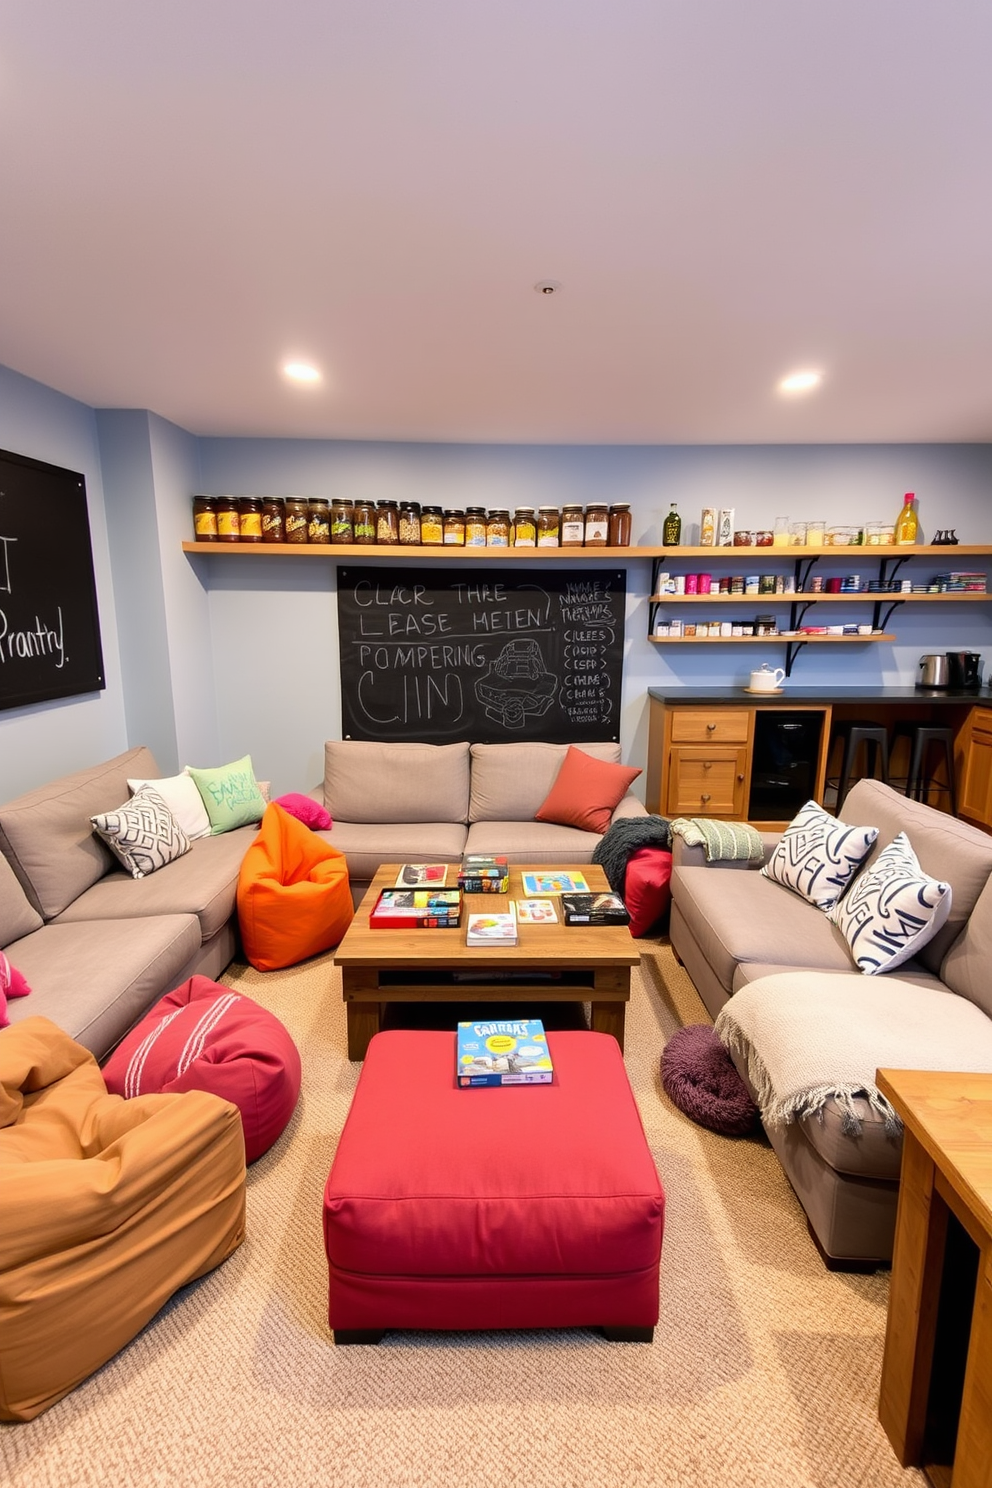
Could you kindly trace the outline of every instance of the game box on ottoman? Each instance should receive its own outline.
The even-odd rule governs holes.
[[[554,1078],[552,1084],[458,1089],[455,1083],[455,1032],[394,1030],[372,1038],[324,1193],[324,1235],[329,1271],[329,1321],[336,1343],[375,1343],[387,1329],[469,1330],[595,1326],[616,1341],[650,1341],[659,1311],[659,1271],[665,1200],[616,1040],[608,1035],[582,1031],[549,1032]]]

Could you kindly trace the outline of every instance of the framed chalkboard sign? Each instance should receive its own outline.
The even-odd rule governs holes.
[[[81,474],[16,454],[0,451],[0,710],[100,690],[105,682],[84,478]]]
[[[563,743],[619,739],[626,580],[624,570],[551,570],[463,569],[338,568],[338,596],[343,738],[377,740],[507,742],[524,738]]]

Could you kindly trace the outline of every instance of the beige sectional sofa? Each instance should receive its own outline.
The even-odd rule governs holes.
[[[823,911],[758,871],[762,865],[705,864],[700,850],[675,842],[670,935],[674,952],[686,967],[763,1113],[767,1134],[805,1210],[813,1234],[828,1261],[844,1264],[888,1262],[891,1257],[901,1152],[901,1133],[871,1084],[877,1067],[992,1069],[992,836],[898,793],[876,780],[861,780],[848,793],[840,816],[849,825],[880,829],[863,872],[899,832],[905,832],[924,872],[951,885],[953,903],[946,923],[913,959],[882,975],[861,974],[844,937]],[[844,1074],[852,1066],[866,1071],[864,1097],[823,1099],[815,1113],[786,1120],[775,1114],[761,1080],[774,1052],[787,1056],[818,1041],[843,1051]],[[830,1088],[832,1071],[826,1070],[820,1090]],[[766,861],[778,839],[766,838]]]
[[[534,815],[547,797],[567,752],[567,745],[523,741],[504,744],[369,742],[351,740],[326,742],[324,780],[311,794],[331,813],[333,828],[320,834],[346,855],[356,906],[382,862],[458,862],[464,852],[503,853],[512,863],[587,864],[600,838],[597,833],[535,820]],[[574,746],[597,759],[619,764],[620,744],[593,743]],[[628,791],[613,812],[614,818],[646,814],[642,802]]]
[[[92,828],[89,817],[115,809],[129,799],[128,779],[161,776],[151,752],[139,746],[96,766],[69,775],[0,806],[0,945],[31,986],[31,995],[8,1003],[10,1022],[43,1013],[102,1060],[156,999],[197,972],[215,978],[231,960],[236,950],[236,886],[241,859],[256,830],[253,826],[193,841],[189,852],[144,878],[134,879],[120,865]]]

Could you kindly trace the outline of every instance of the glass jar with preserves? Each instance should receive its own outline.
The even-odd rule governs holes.
[[[515,510],[513,522],[512,543],[514,547],[536,547],[536,525],[534,509],[529,507],[519,507]]]
[[[238,542],[240,538],[240,510],[238,498],[230,495],[217,498],[217,537],[220,542]]]
[[[376,530],[375,509],[373,503],[367,500],[356,500],[353,509],[353,540],[356,545],[367,545],[374,544],[376,540]]]
[[[576,547],[584,545],[585,527],[583,508],[576,504],[567,504],[562,508],[560,545],[564,547]]]
[[[420,522],[421,542],[425,545],[443,545],[443,516],[441,507],[436,505],[425,505],[422,510]]]
[[[254,496],[246,496],[239,499],[240,536],[239,540],[244,543],[260,543],[262,539],[262,503],[261,498]]]
[[[284,511],[284,534],[286,542],[292,544],[306,544],[308,539],[309,506],[306,498],[298,496],[286,497]]]
[[[196,495],[193,499],[193,513],[194,539],[199,542],[215,542],[218,536],[217,527],[217,504],[214,497],[206,495]]]
[[[469,506],[466,511],[465,532],[465,545],[474,547],[486,545],[487,530],[486,509],[478,506]]]
[[[459,509],[451,509],[443,512],[443,545],[464,545],[466,537],[466,525],[464,512]]]
[[[508,547],[510,536],[510,522],[508,510],[500,509],[491,509],[488,514],[486,528],[486,547]]]
[[[281,543],[285,541],[284,513],[284,504],[281,498],[273,497],[268,497],[263,499],[262,508],[262,537],[264,542],[275,543]]]
[[[539,507],[536,524],[536,539],[538,547],[558,547],[560,543],[560,513],[558,507]]]
[[[376,516],[376,540],[378,544],[396,545],[399,540],[399,523],[398,504],[393,500],[382,500],[377,503]]]
[[[351,544],[353,540],[353,507],[351,502],[344,498],[336,498],[332,500],[330,514],[330,540],[332,544]]]
[[[328,544],[330,540],[330,504],[328,498],[311,498],[308,504],[308,543],[313,544]]]
[[[623,546],[629,546],[631,537],[631,515],[628,503],[614,503],[609,510],[609,530],[608,545],[612,547]]]
[[[584,531],[584,546],[607,546],[609,519],[607,504],[593,503],[586,507]]]
[[[399,543],[406,545],[419,545],[421,541],[421,518],[419,504],[413,501],[401,502],[398,510],[399,534]]]

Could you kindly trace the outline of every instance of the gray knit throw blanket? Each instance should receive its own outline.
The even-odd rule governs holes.
[[[622,896],[624,892],[626,867],[630,855],[639,848],[651,846],[666,850],[671,849],[671,833],[668,821],[656,814],[618,819],[611,824],[593,851],[592,862],[602,865],[612,890]]]

